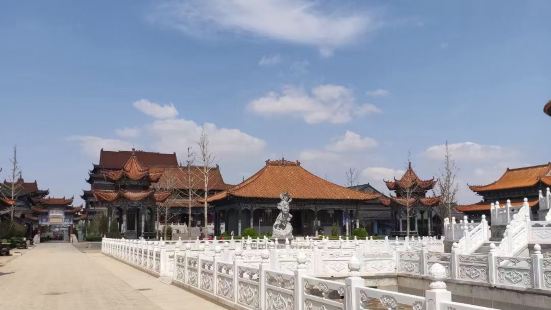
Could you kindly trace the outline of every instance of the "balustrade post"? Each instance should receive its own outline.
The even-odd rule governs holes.
[[[295,297],[294,304],[294,310],[304,310],[303,289],[304,291],[303,277],[306,272],[306,256],[302,251],[297,254],[297,268],[295,271],[295,280],[294,299]]]
[[[429,284],[430,290],[425,291],[426,305],[426,310],[438,310],[442,309],[439,303],[451,301],[451,292],[446,289],[446,285],[443,281],[446,277],[446,272],[445,267],[438,263],[436,263],[431,266],[430,271],[430,276],[435,280]]]
[[[488,227],[488,222],[486,218],[486,215],[482,214],[481,219],[483,233],[483,237],[485,241],[489,240],[490,238],[490,236],[488,234],[489,230]]]
[[[237,304],[238,298],[238,291],[239,285],[238,287],[239,271],[238,266],[240,262],[241,264],[242,258],[242,249],[239,247],[237,247],[234,253],[233,270],[233,289],[234,287],[233,293],[234,291],[233,301],[236,305]]]
[[[268,250],[264,249],[261,253],[261,263],[259,266],[259,297],[260,309],[262,310],[266,309],[266,277],[265,270],[270,267],[269,266],[269,262],[270,254]]]
[[[189,278],[188,262],[190,257],[191,251],[191,244],[186,242],[185,247],[184,268],[184,283],[188,284]]]
[[[458,244],[454,242],[452,246],[450,258],[450,278],[453,279],[457,279],[458,277],[458,272],[459,264],[458,253],[459,247],[458,249]]]
[[[364,283],[363,279],[359,275],[361,264],[359,260],[356,256],[352,256],[352,257],[348,263],[348,266],[351,276],[345,279],[346,292],[344,304],[345,304],[345,310],[359,310],[358,304],[359,296],[358,297],[356,287],[362,287]]]
[[[429,269],[428,271],[427,264],[428,250],[427,245],[425,240],[423,241],[422,242],[422,248],[420,252],[420,274],[423,275],[428,275]]]
[[[496,247],[494,243],[490,243],[490,251],[488,254],[488,280],[490,284],[496,284],[497,280],[496,278],[497,276],[497,267],[498,267],[496,263]]]
[[[218,262],[220,259],[220,255],[221,257],[222,250],[221,246],[217,244],[214,248],[215,253],[213,257],[213,294],[218,297],[218,291],[217,293],[218,285]]]
[[[153,254],[152,259],[153,261],[152,266],[153,266],[151,271],[153,271],[157,270],[157,264],[156,257],[156,253],[160,250],[159,243],[158,241],[155,241],[153,249]],[[160,269],[160,266],[159,267]]]
[[[539,244],[535,244],[533,248],[535,252],[531,255],[532,259],[532,264],[531,268],[533,277],[533,287],[538,289],[542,289],[546,287],[544,287],[543,274],[543,256],[541,252],[541,247]]]

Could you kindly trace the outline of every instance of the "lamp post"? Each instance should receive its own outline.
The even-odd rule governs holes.
[[[262,222],[262,217],[259,217],[258,224],[258,233],[260,233],[260,226],[262,225],[260,225]]]

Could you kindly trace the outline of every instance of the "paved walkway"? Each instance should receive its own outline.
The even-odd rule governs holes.
[[[84,309],[98,310],[102,309],[139,310],[185,309],[204,310],[225,309],[217,305],[177,287],[164,284],[156,278],[97,252],[91,253],[83,253],[66,243],[43,243],[19,257],[0,267],[0,310],[21,309],[29,310],[40,309],[54,310],[61,309],[75,310]]]

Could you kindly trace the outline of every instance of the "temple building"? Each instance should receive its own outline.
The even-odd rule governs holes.
[[[403,176],[399,179],[394,178],[394,181],[385,181],[387,188],[391,191],[395,192],[395,196],[386,197],[382,197],[381,201],[392,209],[392,217],[395,222],[395,230],[392,235],[407,235],[407,218],[408,214],[407,209],[409,208],[410,225],[409,230],[410,235],[421,235],[425,236],[434,234],[435,226],[441,226],[441,220],[433,209],[440,204],[440,197],[427,197],[427,191],[432,190],[438,180],[433,179],[425,180],[420,179],[414,171],[410,162],[406,171]]]
[[[184,223],[190,227],[198,227],[203,226],[204,216],[204,204],[199,200],[203,199],[205,191],[205,176],[202,166],[191,165],[187,166],[173,167],[164,169],[163,174],[158,182],[153,186],[158,189],[171,192],[170,196],[166,201],[162,203],[162,207],[167,207],[168,211],[168,215],[163,212],[160,216],[160,222],[165,224],[165,217],[168,223]],[[211,196],[217,193],[226,190],[232,186],[225,183],[218,165],[209,168],[207,180],[207,195]],[[213,222],[214,216],[214,212],[208,212],[208,219],[209,223]]]
[[[104,212],[109,218],[110,226],[113,218],[116,222],[120,232],[127,238],[150,237],[155,235],[154,229],[155,213],[158,203],[163,202],[170,196],[170,192],[155,189],[152,185],[160,180],[165,168],[178,167],[176,155],[138,151],[134,150],[113,152],[101,149],[99,164],[95,165],[90,173],[87,182],[91,183],[91,191],[84,191],[85,208],[94,212]]]
[[[331,234],[332,228],[337,229],[339,234],[350,233],[353,228],[359,227],[360,221],[359,216],[362,211],[375,205],[379,204],[379,194],[362,192],[343,187],[323,179],[304,169],[299,162],[283,160],[267,160],[265,166],[253,175],[239,184],[209,197],[208,201],[214,210],[215,229],[217,234],[225,232],[241,235],[245,228],[252,227],[262,233],[272,232],[272,226],[278,214],[276,206],[282,193],[288,193],[293,198],[290,205],[291,221],[294,235],[304,235]]]
[[[70,235],[75,233],[75,226],[84,216],[80,214],[81,208],[72,206],[73,198],[64,198],[47,197],[39,200],[37,204],[31,208],[32,213],[28,218],[34,222],[34,229],[35,233],[39,233],[41,240],[50,240],[69,241]]]
[[[539,190],[545,192],[546,188],[551,186],[551,162],[546,164],[509,169],[509,167],[498,180],[486,185],[470,185],[469,188],[482,197],[482,201],[472,204],[458,206],[456,209],[464,213],[474,219],[480,218],[482,214],[485,214],[487,219],[491,218],[490,213],[491,203],[499,202],[500,206],[504,206],[509,199],[513,208],[521,208],[524,198],[527,198],[534,219],[540,218],[539,209]]]
[[[27,227],[27,237],[32,239],[34,222],[29,218],[31,214],[31,208],[39,203],[41,199],[48,195],[49,191],[40,189],[36,180],[33,182],[26,182],[21,176],[13,185],[13,195],[14,199],[12,199],[12,183],[5,180],[0,187],[0,217],[8,219],[11,217],[11,207],[15,205],[14,212],[14,220]]]

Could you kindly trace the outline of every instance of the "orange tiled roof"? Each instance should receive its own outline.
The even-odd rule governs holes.
[[[72,204],[73,200],[73,198],[67,198],[63,197],[61,198],[51,197],[47,197],[39,200],[39,204],[47,206],[52,205],[59,205],[63,206]]]
[[[510,169],[508,168],[502,176],[496,181],[487,185],[470,185],[469,187],[472,191],[479,192],[483,192],[487,191],[509,189],[531,187],[539,183],[540,181],[547,185],[551,185],[551,162],[543,165],[532,166]]]
[[[436,182],[434,178],[427,180],[421,180],[417,175],[412,168],[411,162],[408,163],[408,168],[404,174],[399,180],[394,177],[394,181],[385,181],[386,184],[389,190],[407,189],[411,188],[415,186],[422,190],[429,190],[435,186]]]
[[[174,167],[165,169],[157,185],[161,188],[174,188],[185,189],[191,186],[194,189],[204,189],[204,175],[201,170],[203,168],[199,166],[191,166],[188,173],[188,167]],[[232,186],[227,184],[224,181],[218,166],[215,167],[211,167],[208,176],[208,189],[220,191],[225,190]],[[191,178],[191,184],[190,183],[190,176]]]
[[[438,205],[440,202],[440,197],[423,197],[421,198],[410,198],[409,201],[409,206],[413,206],[420,205],[426,207],[430,207]],[[387,203],[387,205],[390,205],[391,200],[392,201],[402,206],[407,206],[408,204],[408,199],[401,197],[402,198],[392,197],[387,201],[383,202],[383,204]]]
[[[480,202],[478,203],[466,205],[460,205],[456,207],[457,210],[461,212],[485,211],[489,211],[491,203],[489,202]],[[518,207],[522,206],[523,202],[523,199],[513,199],[515,200],[511,200],[511,205],[514,207]],[[539,199],[531,199],[533,200],[528,200],[529,207],[533,207],[539,203]],[[506,200],[499,200],[500,207],[504,207],[506,204]]]
[[[299,161],[295,162],[283,160],[267,160],[266,164],[263,168],[243,182],[224,191],[208,197],[208,202],[218,201],[230,197],[262,198],[279,199],[281,193],[286,192],[290,194],[293,199],[345,200],[362,201],[366,201],[379,198],[380,194],[366,193],[349,189],[330,182],[319,177],[302,168]]]
[[[11,206],[15,205],[15,200],[10,199],[8,198],[0,197],[0,203],[7,206]]]
[[[155,168],[177,167],[178,165],[176,154],[169,154],[141,151],[137,150],[125,151],[106,151],[102,149],[100,153],[99,167],[102,169],[121,170],[124,165],[132,154],[135,154],[140,162],[146,167],[150,168],[157,167]]]
[[[161,177],[164,171],[160,168],[149,168],[141,164],[136,154],[137,153],[132,152],[130,156],[125,163],[121,170],[109,171],[105,171],[104,173],[107,178],[115,182],[125,176],[130,179],[135,181],[140,180],[146,177],[152,182],[157,182]]]
[[[160,191],[156,191],[152,189],[151,190],[137,191],[124,191],[102,190],[93,190],[93,194],[96,199],[101,201],[112,202],[118,199],[123,198],[132,201],[139,201],[151,197],[157,202],[163,202],[170,196],[170,192]]]

